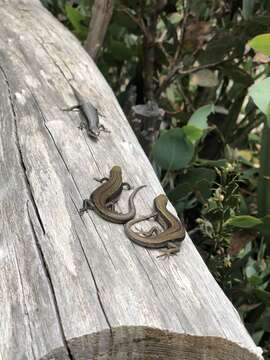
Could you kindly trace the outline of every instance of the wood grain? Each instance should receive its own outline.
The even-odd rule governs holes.
[[[93,62],[72,34],[47,12],[38,1],[0,1],[0,104],[0,317],[0,360],[65,359],[188,359],[239,360],[262,359],[260,348],[256,347],[243,325],[237,312],[213,278],[188,236],[182,244],[180,253],[166,261],[156,258],[159,250],[147,250],[132,243],[125,237],[122,225],[108,223],[90,211],[80,218],[78,211],[83,201],[97,185],[93,178],[107,175],[112,165],[117,164],[123,168],[124,180],[136,186],[146,183],[147,187],[135,198],[139,216],[150,211],[154,197],[164,191],[132,131],[112,91]],[[101,120],[112,133],[102,133],[99,142],[92,141],[84,131],[79,130],[80,114],[61,110],[77,103],[69,82],[77,86],[85,97],[91,101],[105,117]],[[125,209],[128,192],[124,192],[119,208]]]

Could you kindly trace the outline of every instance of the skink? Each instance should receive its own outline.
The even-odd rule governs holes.
[[[127,236],[130,240],[141,246],[149,248],[160,248],[167,247],[167,250],[157,257],[165,256],[169,256],[175,254],[179,251],[180,245],[177,246],[174,242],[178,241],[179,242],[183,241],[185,237],[185,230],[180,220],[168,211],[166,207],[168,202],[167,197],[163,194],[159,194],[154,200],[154,212],[150,215],[131,220],[124,225],[124,229]],[[160,224],[163,227],[164,231],[160,231],[157,227],[152,227],[149,231],[145,232],[135,232],[130,228],[134,225],[142,221],[150,219],[150,218],[154,217]]]
[[[89,209],[93,210],[103,218],[108,221],[123,224],[135,217],[136,211],[134,203],[134,198],[138,191],[145,187],[145,185],[137,187],[130,196],[128,202],[129,208],[128,212],[124,214],[114,211],[114,205],[118,200],[120,196],[122,191],[125,187],[129,190],[131,188],[129,184],[122,181],[122,172],[121,167],[117,166],[113,166],[110,172],[109,178],[104,178],[99,181],[103,184],[92,192],[89,199],[84,200],[82,209],[80,209],[80,214]]]
[[[85,128],[89,136],[94,139],[97,140],[101,131],[109,132],[111,131],[106,130],[104,126],[99,123],[99,115],[100,115],[97,109],[92,105],[90,101],[86,102],[80,92],[76,90],[72,84],[69,84],[72,88],[76,98],[78,102],[78,104],[71,107],[67,109],[62,109],[65,111],[70,111],[76,109],[81,109],[82,113],[84,117],[84,120],[82,120],[79,126],[80,130],[81,129]]]

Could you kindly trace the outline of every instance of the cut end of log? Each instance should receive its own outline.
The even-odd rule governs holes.
[[[70,340],[68,345],[70,353],[74,359],[94,360],[101,359],[131,359],[163,360],[243,360],[263,360],[261,348],[257,348],[257,353],[250,351],[237,344],[219,337],[187,335],[188,334],[180,334],[147,327],[137,327],[121,327],[114,329],[111,334],[108,330],[92,335],[87,335]],[[54,353],[44,357],[39,360],[50,360],[54,359],[61,360],[69,359],[63,349],[58,349]]]

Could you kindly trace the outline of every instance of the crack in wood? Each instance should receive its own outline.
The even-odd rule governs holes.
[[[32,189],[27,173],[26,167],[23,156],[21,148],[18,134],[17,117],[13,100],[10,86],[7,75],[3,67],[0,64],[0,69],[2,73],[7,84],[8,91],[9,95],[10,104],[13,116],[15,128],[16,146],[18,150],[19,157],[20,163],[22,167],[26,186],[30,198],[34,208],[41,227],[44,235],[46,234],[45,229],[40,215],[38,209],[33,193]]]
[[[27,207],[27,212],[30,226],[36,246],[37,250],[43,270],[48,281],[48,285],[51,293],[55,310],[56,315],[58,322],[62,340],[66,351],[70,359],[71,360],[75,360],[69,347],[68,342],[65,336],[63,325],[61,319],[59,308],[55,291],[53,285],[52,279],[49,270],[41,245],[39,241],[37,233],[36,233],[34,225],[31,218],[28,206]]]
[[[17,116],[14,105],[10,86],[9,82],[8,77],[3,67],[0,64],[0,69],[6,82],[8,90],[10,104],[13,116],[15,128],[16,146],[19,155],[19,159],[23,172],[25,182],[29,197],[33,206],[37,218],[41,229],[44,236],[47,235],[40,215],[38,209],[33,193],[32,189],[27,173],[26,167],[23,156],[19,140],[17,122]],[[45,258],[38,240],[29,212],[28,203],[27,204],[27,211],[30,225],[36,245],[41,262],[47,279],[54,303],[57,318],[59,325],[62,338],[63,342],[65,345],[67,354],[71,360],[75,360],[68,346],[67,340],[65,339],[64,332],[56,299],[56,297],[52,283],[51,277],[48,268],[46,264]],[[24,295],[21,275],[19,269],[16,252],[15,251],[16,260],[24,299],[25,299]],[[29,322],[30,336],[33,342],[33,338]],[[26,307],[26,314],[29,321],[29,313]],[[31,349],[35,358],[33,349],[31,344]]]
[[[102,311],[104,315],[106,321],[111,335],[112,337],[112,327],[109,320],[108,316],[106,312],[100,296],[100,293],[95,277],[89,261],[82,244],[79,236],[75,229],[74,229],[76,236],[80,245],[85,258],[93,280],[96,290],[97,297]]]
[[[13,246],[16,261],[16,265],[20,281],[22,291],[23,299],[23,305],[25,310],[24,313],[25,314],[27,318],[27,322],[29,330],[29,332],[31,340],[31,349],[33,357],[34,360],[35,358],[35,353],[33,347],[34,340],[32,331],[30,323],[31,323],[30,320],[29,312],[27,307],[25,299],[25,295],[23,283],[21,272],[19,266],[17,253],[15,245],[14,248]]]
[[[156,297],[160,300],[155,288],[151,279],[147,271],[139,257],[136,252],[136,250],[134,253],[137,260],[140,265],[145,273],[148,279],[148,280],[150,283]],[[137,246],[136,245],[132,243],[133,247]],[[146,251],[149,253],[149,250]]]

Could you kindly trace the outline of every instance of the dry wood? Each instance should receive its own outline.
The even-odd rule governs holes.
[[[96,59],[100,50],[103,45],[104,40],[113,12],[113,0],[95,0],[92,9],[91,14],[91,19],[89,24],[89,28],[87,38],[84,45],[85,49],[94,60]]]
[[[97,185],[93,178],[107,175],[113,164],[123,167],[124,179],[136,186],[147,183],[147,189],[142,190],[135,201],[139,215],[149,213],[154,197],[162,191],[160,183],[132,131],[111,90],[91,59],[72,34],[47,12],[38,1],[0,0],[0,175],[0,360],[67,359],[71,360],[114,359],[249,360],[262,359],[260,349],[256,347],[243,325],[238,314],[211,275],[188,236],[182,244],[180,254],[165,261],[156,258],[159,252],[136,246],[126,238],[121,225],[108,223],[90,211],[81,218],[78,213],[83,201]],[[89,139],[84,131],[79,130],[80,114],[75,112],[68,113],[60,110],[77,103],[70,85],[73,80],[84,96],[92,102],[105,117],[101,120],[112,133],[103,133],[98,143]],[[121,204],[121,208],[129,195],[126,191]]]

